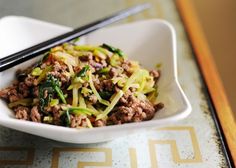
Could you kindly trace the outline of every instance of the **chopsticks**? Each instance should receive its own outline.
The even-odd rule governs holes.
[[[10,55],[0,59],[0,72],[3,71],[28,60],[38,56],[42,54],[51,48],[61,44],[67,42],[84,35],[101,28],[106,26],[110,24],[125,18],[129,16],[140,12],[150,7],[150,3],[146,3],[139,5],[123,10],[112,15],[83,26],[75,29],[74,30],[43,42],[16,53]]]

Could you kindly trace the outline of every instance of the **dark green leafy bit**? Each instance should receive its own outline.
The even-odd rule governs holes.
[[[71,121],[70,114],[77,115],[83,114],[84,115],[88,115],[90,116],[96,113],[97,112],[91,109],[80,107],[69,107],[71,108],[66,109],[62,115],[61,114],[60,118],[62,122],[61,124],[65,126],[70,127]]]
[[[48,105],[51,100],[53,93],[53,89],[49,86],[46,85],[46,83],[39,86],[39,102],[40,106],[38,107],[40,107],[40,111],[44,112],[44,107]],[[45,92],[47,92],[47,97],[44,96]]]
[[[123,51],[118,48],[116,48],[104,43],[101,47],[102,47],[112,52],[117,54],[122,57],[125,55]]]
[[[25,79],[28,75],[26,72],[17,72],[16,76],[19,82],[20,81],[24,81]]]
[[[99,94],[103,99],[108,100],[110,99],[113,94],[112,92],[106,91],[102,91],[100,92],[99,93]]]
[[[87,74],[86,73],[89,69],[89,65],[86,65],[86,66],[82,68],[80,72],[77,74],[75,75],[78,77],[83,77]]]
[[[70,127],[71,121],[70,117],[69,110],[66,110],[60,117],[60,118],[62,122],[61,124],[67,127]]]
[[[63,93],[61,89],[60,90],[60,85],[59,80],[51,75],[48,75],[46,81],[39,86],[39,92],[40,106],[40,110],[43,111],[44,111],[44,107],[48,105],[50,103],[52,96],[53,98],[54,93],[58,93],[57,94],[60,98],[63,103],[66,104],[66,101]],[[45,97],[45,92],[47,92],[46,96]]]
[[[74,44],[80,41],[80,37],[78,37],[74,39],[70,42],[72,42]]]
[[[47,60],[50,54],[49,52],[46,52],[43,57],[41,62],[43,62]]]

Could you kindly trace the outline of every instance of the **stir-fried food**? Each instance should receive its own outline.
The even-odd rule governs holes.
[[[75,128],[84,127],[88,128],[127,123],[132,122],[138,122],[152,119],[157,111],[163,107],[163,103],[156,103],[157,91],[157,82],[160,76],[160,72],[156,70],[149,71],[141,67],[138,62],[129,60],[125,54],[121,50],[106,44],[100,46],[80,45],[76,45],[72,43],[65,43],[65,44],[55,47],[45,54],[42,60],[33,66],[21,71],[17,72],[17,80],[10,86],[0,91],[0,97],[6,100],[9,106],[15,113],[16,119],[26,120]]]

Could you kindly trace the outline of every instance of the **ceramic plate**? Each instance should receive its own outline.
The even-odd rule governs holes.
[[[37,123],[15,119],[14,114],[7,106],[4,101],[0,100],[0,125],[21,131],[59,141],[77,143],[93,143],[106,141],[138,131],[170,124],[186,117],[191,111],[191,106],[180,86],[177,78],[176,55],[176,37],[174,29],[168,22],[161,20],[153,19],[126,24],[102,29],[81,38],[80,42],[94,45],[98,44],[107,43],[122,49],[131,59],[139,61],[146,69],[154,69],[156,64],[161,64],[161,77],[159,81],[159,92],[158,101],[163,102],[165,106],[162,110],[158,111],[152,120],[138,123],[133,123],[89,129],[76,129]],[[70,28],[23,17],[11,16],[0,19],[0,58],[48,39],[52,37],[71,30]],[[35,59],[19,65],[15,67],[0,73],[0,89],[9,85],[12,81],[16,70],[28,66],[37,60]]]

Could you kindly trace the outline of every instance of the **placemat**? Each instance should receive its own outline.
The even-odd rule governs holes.
[[[185,31],[177,10],[174,1],[170,0],[149,0],[153,6],[150,10],[129,18],[125,22],[130,22],[142,19],[155,18],[161,18],[166,20],[173,24],[177,33],[178,59],[178,74],[181,86],[189,99],[193,109],[191,115],[186,119],[177,123],[164,127],[148,130],[144,133],[136,134],[116,139],[105,143],[82,145],[63,143],[50,140],[16,131],[0,126],[0,168],[27,168],[86,168],[93,167],[136,168],[146,168],[150,167],[155,168],[185,168],[189,167],[194,168],[201,168],[212,167],[217,168],[224,167],[228,167],[226,159],[218,133],[213,119],[206,92],[204,88],[197,64]],[[119,6],[125,7],[145,1],[143,0],[122,0],[117,2]]]

